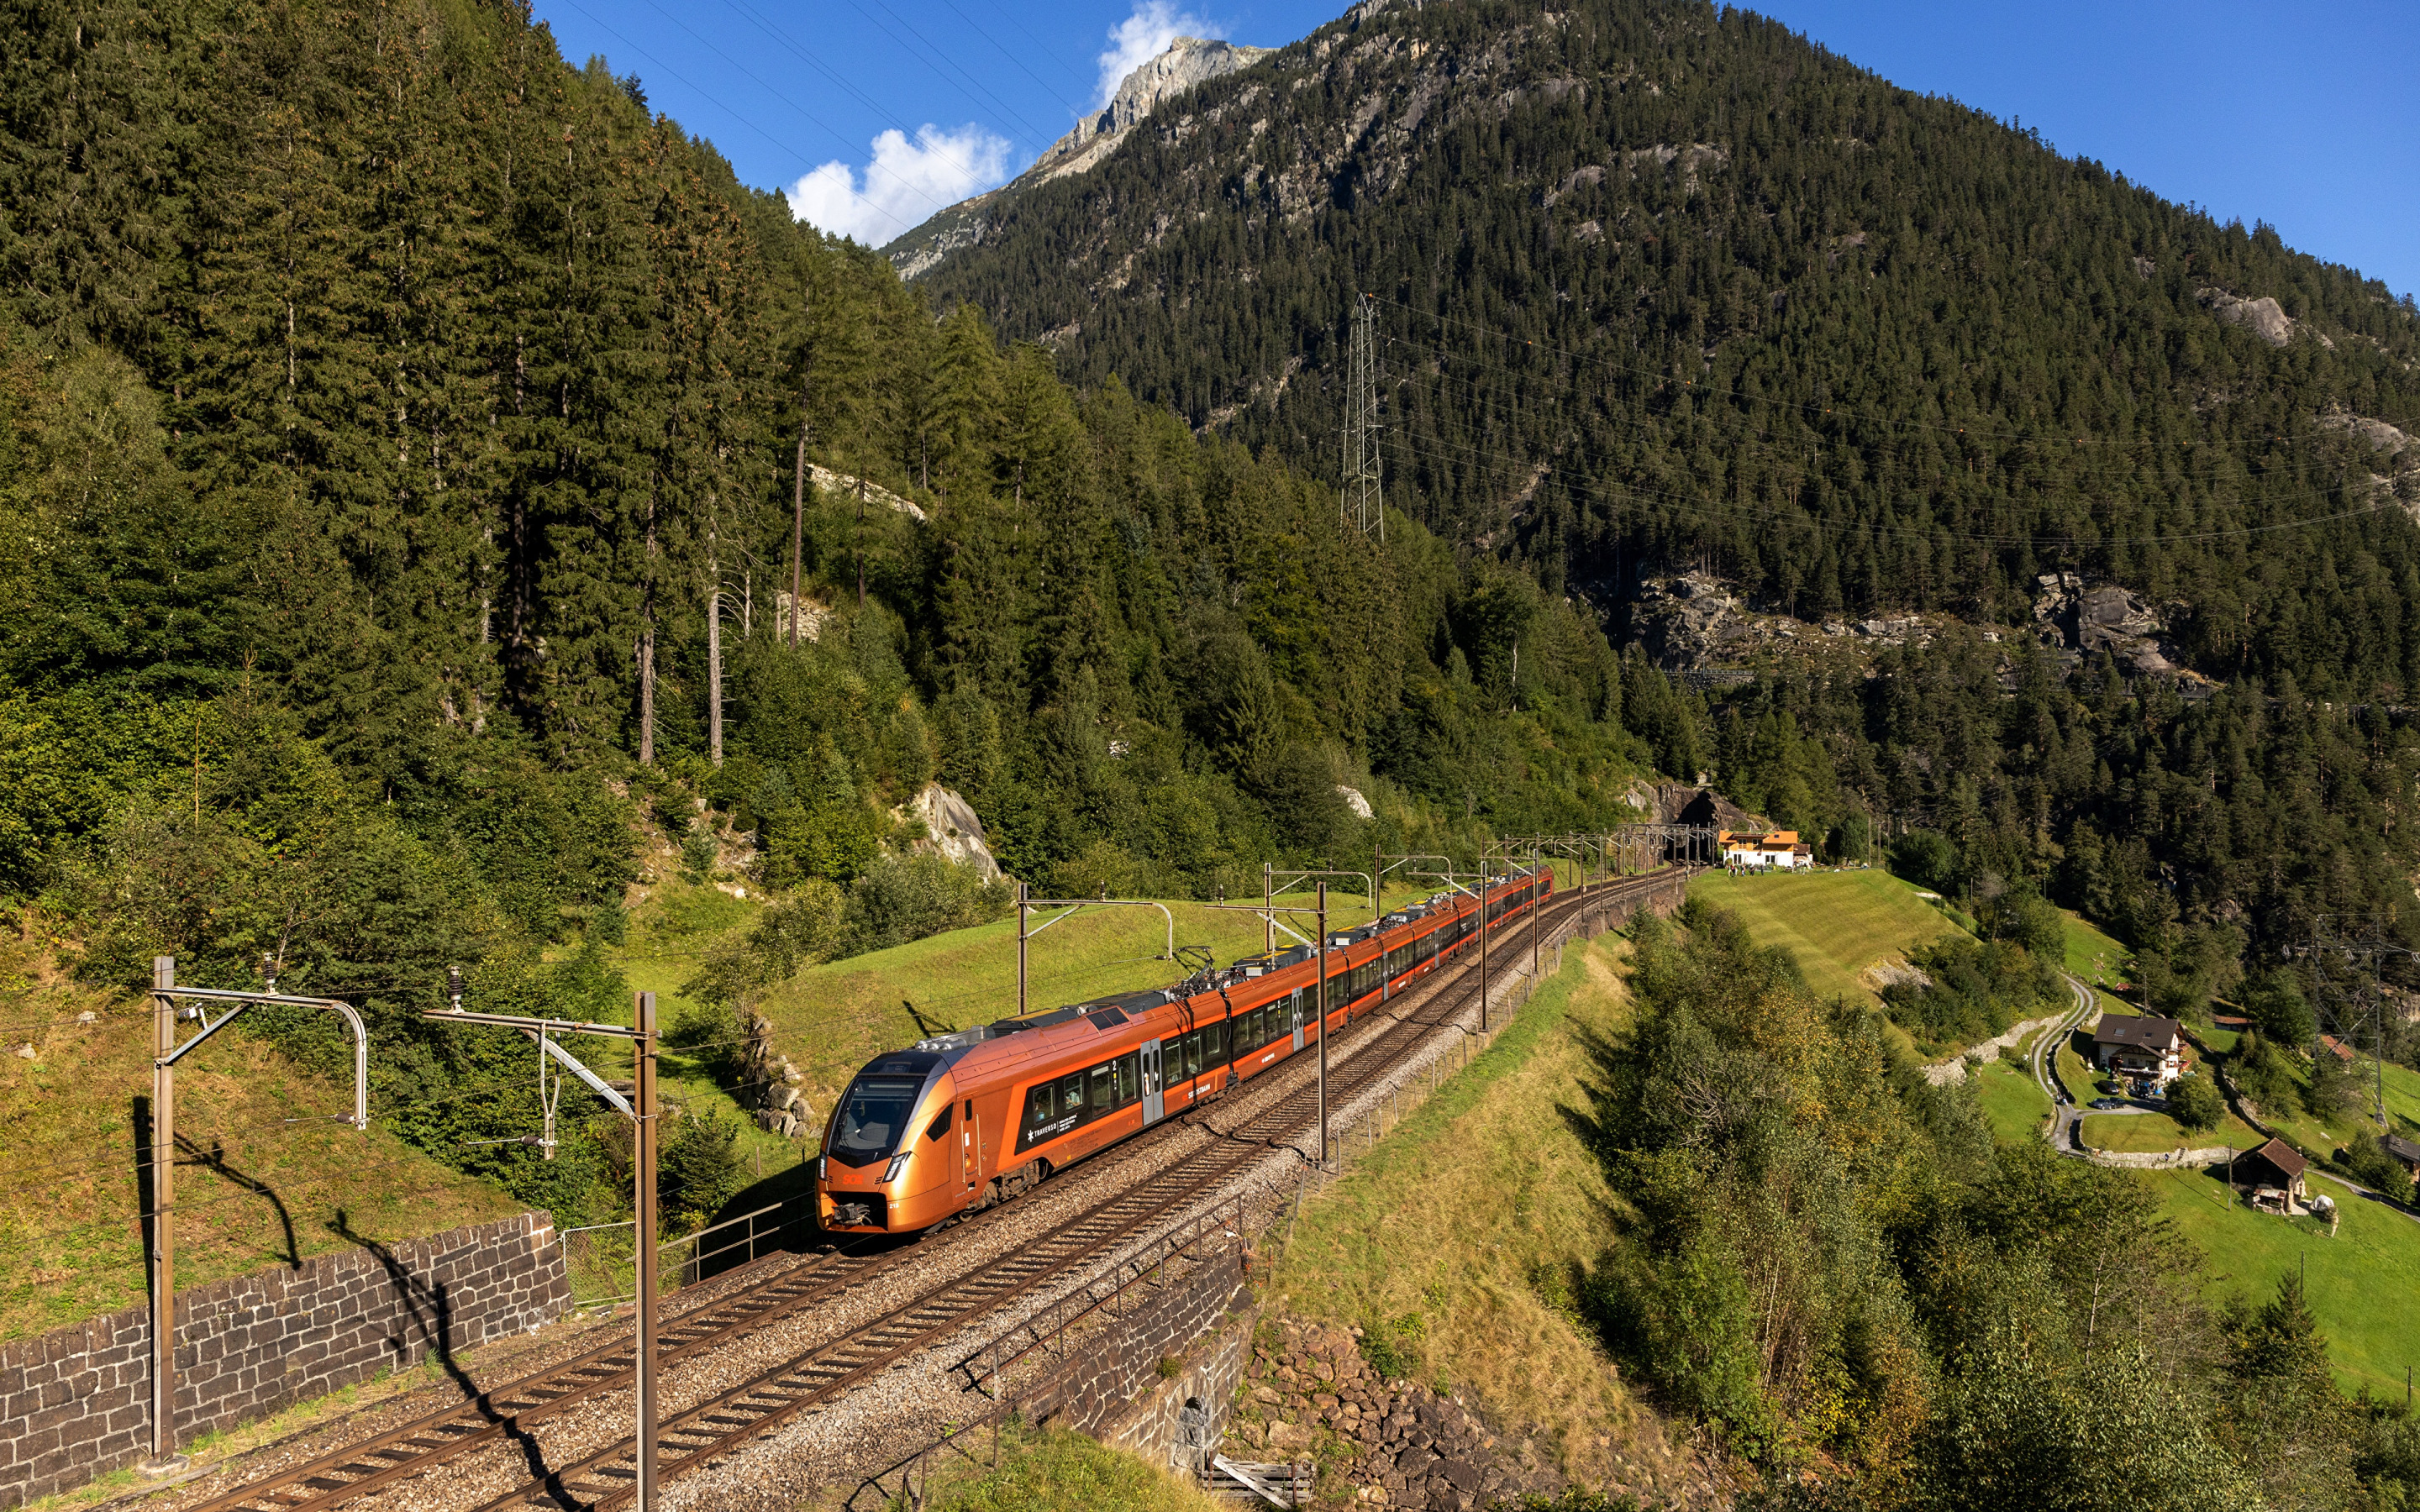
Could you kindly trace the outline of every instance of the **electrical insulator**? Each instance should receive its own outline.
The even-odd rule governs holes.
[[[453,1011],[460,1011],[464,991],[463,978],[458,965],[449,965],[447,972],[447,990]]]

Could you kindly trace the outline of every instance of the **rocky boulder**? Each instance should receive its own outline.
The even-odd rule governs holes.
[[[1352,1486],[1326,1491],[1359,1505],[1447,1509],[1452,1512],[1517,1504],[1528,1496],[1552,1498],[1566,1489],[1566,1479],[1539,1444],[1497,1434],[1463,1400],[1414,1381],[1384,1380],[1362,1357],[1357,1332],[1283,1320],[1256,1347],[1242,1398],[1249,1409],[1233,1431],[1245,1443],[1274,1458],[1311,1458],[1323,1442],[1336,1445],[1322,1460]]]
[[[1630,609],[1631,628],[1656,664],[1668,671],[1690,671],[1734,664],[1758,640],[1748,612],[1719,580],[1705,573],[1691,572],[1674,578],[1645,580]]]
[[[903,817],[912,817],[922,822],[927,833],[912,846],[920,853],[939,855],[956,863],[974,867],[986,881],[998,880],[1002,872],[989,848],[983,825],[970,804],[959,795],[936,783],[929,783],[902,810]]]
[[[2113,584],[2087,585],[2077,574],[2040,575],[2032,616],[2042,642],[2080,659],[2106,651],[2121,669],[2142,675],[2177,674],[2180,670],[2163,638],[2165,626],[2155,609],[2128,589]]]
[[[2244,326],[2273,346],[2283,347],[2290,341],[2296,322],[2287,315],[2274,298],[2265,296],[2246,300],[2221,288],[2206,287],[2197,291],[2201,301],[2223,323]]]

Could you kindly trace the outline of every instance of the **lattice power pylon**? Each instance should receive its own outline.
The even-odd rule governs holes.
[[[1366,294],[1357,297],[1353,319],[1346,425],[1343,434],[1343,480],[1341,513],[1345,529],[1384,539],[1383,492],[1378,447],[1377,373],[1374,335],[1375,299]]]

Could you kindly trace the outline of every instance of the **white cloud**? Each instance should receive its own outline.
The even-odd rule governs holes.
[[[976,123],[947,131],[928,123],[919,128],[913,144],[898,130],[887,130],[872,140],[872,161],[860,177],[846,162],[834,159],[800,177],[786,195],[794,216],[830,234],[852,237],[871,246],[881,246],[955,202],[1006,181],[1012,143]]]
[[[1125,75],[1166,50],[1174,38],[1181,35],[1207,36],[1212,34],[1212,23],[1200,15],[1178,9],[1171,0],[1138,0],[1132,14],[1109,31],[1110,47],[1098,55],[1099,84],[1095,110],[1107,107]]]

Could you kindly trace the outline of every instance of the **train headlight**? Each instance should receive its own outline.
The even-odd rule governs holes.
[[[910,1157],[910,1151],[902,1151],[892,1157],[886,1170],[883,1181],[886,1185],[898,1180],[905,1171]]]
[[[828,1157],[819,1155],[816,1164],[815,1179],[820,1181],[827,1176]]]

